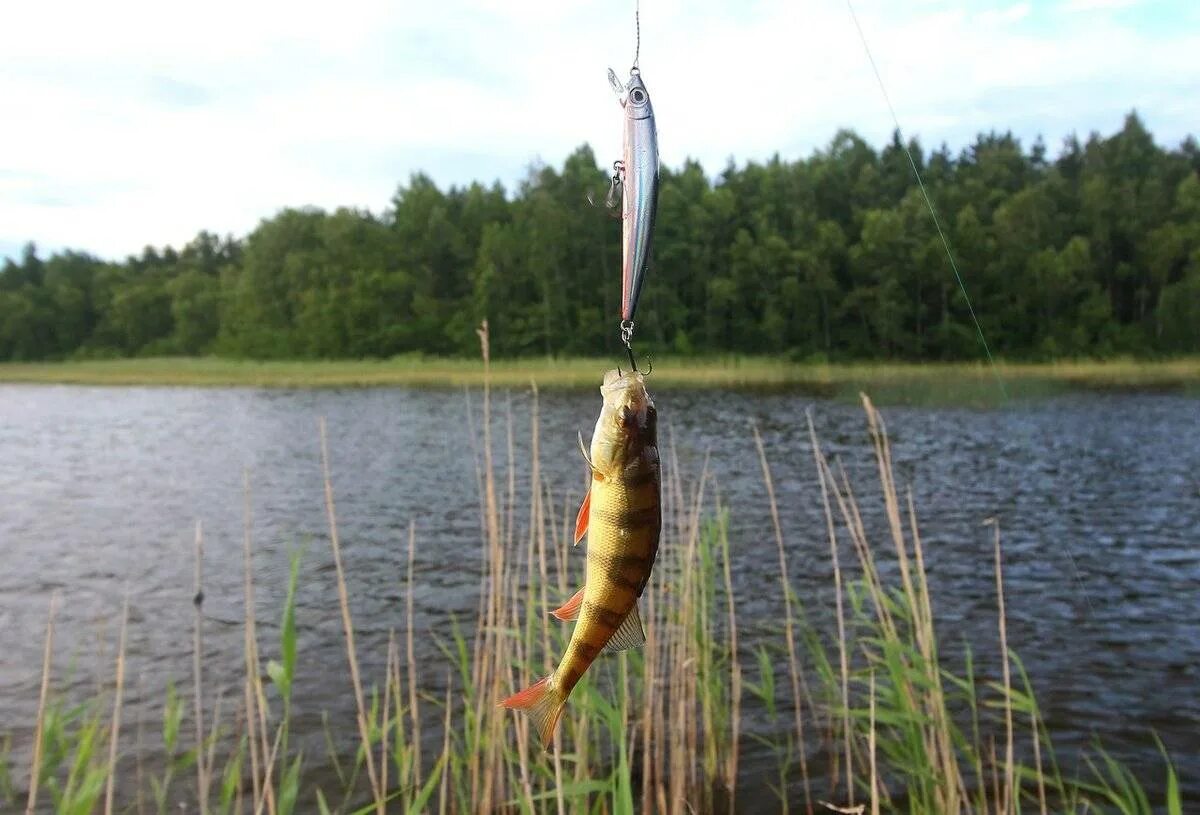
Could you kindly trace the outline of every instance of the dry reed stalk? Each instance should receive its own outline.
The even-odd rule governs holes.
[[[502,573],[501,611],[508,633],[502,633],[504,673],[497,672],[494,699],[501,699],[503,687],[526,687],[518,682],[518,673],[513,666],[525,664],[520,633],[521,599],[520,588],[520,553],[516,545],[515,509],[516,501],[516,461],[511,391],[506,396],[506,420],[507,490],[505,506],[505,530],[501,545],[504,555],[504,567]],[[502,746],[505,737],[506,717],[498,708],[493,708],[492,714],[497,724],[498,741],[494,759],[496,766],[497,794],[501,801],[507,796],[505,782],[512,779],[508,758]],[[519,754],[522,758],[518,760],[521,786],[529,801],[532,797],[532,780],[528,774],[528,762],[523,759],[532,741],[528,736],[529,729],[526,721],[525,726],[526,743],[523,748],[518,745]],[[500,772],[502,768],[508,770],[507,774]]]
[[[925,614],[926,605],[921,599],[911,576],[913,565],[907,550],[892,466],[890,446],[884,421],[866,395],[861,395],[873,441],[889,526],[898,561],[904,593],[912,615],[912,627],[921,657],[921,667],[925,677],[925,684],[908,694],[917,698],[928,723],[920,728],[927,755],[933,758],[935,765],[941,764],[947,752],[942,746],[946,739],[945,728],[938,726],[941,711],[944,706],[940,695],[935,689],[938,682],[938,668],[933,649],[934,640],[931,615]],[[952,765],[942,768],[945,783],[937,787],[940,810],[958,811],[956,768]]]
[[[531,670],[533,645],[535,641],[534,618],[540,616],[544,626],[547,608],[545,602],[538,603],[534,596],[536,583],[535,576],[539,515],[539,501],[541,489],[540,458],[540,444],[538,429],[538,396],[536,383],[531,379],[529,488],[530,494],[525,555],[525,582],[526,598],[524,640],[530,646],[530,653],[521,663],[519,687],[529,687],[535,677]]]
[[[488,528],[488,514],[483,466],[476,431],[477,424],[472,412],[469,386],[464,386],[471,446],[479,499],[479,517],[481,541],[479,586],[475,628],[473,636],[470,688],[481,689],[487,669],[488,652],[485,648],[485,637],[487,633],[486,619],[490,602],[488,583],[491,576]],[[470,750],[466,762],[469,784],[469,801],[478,802],[481,758],[478,750]],[[464,726],[468,727],[473,720],[477,734],[483,723],[482,698],[476,698],[474,710],[464,704]],[[486,320],[478,333],[486,358]],[[490,416],[483,422],[485,429],[490,426]],[[485,377],[485,393],[491,378]],[[489,371],[488,363],[485,357],[485,373]],[[488,448],[490,456],[490,442]]]
[[[264,805],[269,801],[273,803],[273,774],[277,759],[279,749],[285,728],[281,725],[276,728],[274,739],[271,743],[267,759],[265,763],[264,782],[263,781],[264,791],[268,794],[258,802],[254,811],[256,815],[260,814]]]
[[[530,746],[529,729],[526,722],[525,726],[517,728],[517,736],[518,764],[521,787],[526,800],[532,807],[533,797],[533,785],[529,773],[529,763],[528,759]],[[510,623],[514,631],[520,631],[519,604],[514,600],[517,596],[517,588],[516,573],[514,569],[511,588],[514,601],[510,607]],[[520,636],[513,636],[512,641],[514,652],[514,659],[508,665],[510,679],[513,675],[512,662],[522,666],[527,660],[527,655],[522,652]]]
[[[387,667],[388,685],[390,685],[393,706],[395,710],[395,743],[399,745],[407,743],[407,737],[404,726],[404,718],[402,701],[403,687],[400,664],[399,645],[397,640],[396,647],[390,651],[390,660]],[[412,763],[410,762],[404,767],[397,767],[397,777],[396,782],[398,787],[412,787]],[[382,784],[386,792],[387,783]]]
[[[690,630],[696,618],[694,607],[703,598],[697,577],[698,551],[700,536],[700,521],[708,473],[708,458],[706,454],[699,481],[695,486],[690,504],[680,504],[691,507],[690,514],[686,516],[688,541],[686,567],[687,573],[683,595],[683,619],[687,621],[685,631]],[[703,713],[697,681],[684,682],[685,700],[685,741],[688,751],[686,760],[688,793],[694,793],[700,789],[699,774],[701,768],[695,757],[700,753],[701,727]],[[684,636],[686,658],[683,665],[690,670],[681,676],[695,676],[700,664],[699,643],[695,637]],[[673,477],[678,495],[683,496],[683,485],[673,433],[670,444]],[[697,709],[701,709],[701,716],[696,715]]]
[[[654,599],[656,592],[651,591],[647,598],[646,619],[646,642],[644,648],[643,674],[642,723],[642,782],[641,799],[643,812],[650,812],[650,807],[652,784],[652,761],[653,711],[655,703],[656,656],[658,632],[658,624]]]
[[[496,748],[494,739],[497,734],[496,722],[500,719],[487,699],[496,695],[499,659],[496,646],[501,600],[499,590],[502,586],[503,554],[500,544],[499,518],[492,453],[490,371],[490,343],[486,318],[478,330],[484,367],[482,420],[483,428],[483,474],[487,577],[484,586],[485,610],[477,626],[475,661],[479,666],[479,676],[476,720],[478,732],[487,734],[488,749],[484,757],[472,750],[471,763],[472,798],[476,808],[485,812],[491,808],[493,778]]]
[[[565,596],[570,582],[570,567],[568,541],[573,542],[573,534],[572,519],[570,514],[571,506],[570,496],[564,494],[562,515],[563,521],[561,529],[555,524],[554,550],[556,565],[556,571],[560,596]],[[553,504],[552,500],[547,502]]]
[[[835,584],[835,604],[839,665],[843,711],[842,719],[843,747],[845,766],[845,781],[849,805],[854,806],[855,799],[851,737],[849,678],[849,663],[847,651],[844,605],[844,589],[842,580],[836,531],[821,454],[819,449],[811,410],[806,410],[810,441],[819,478],[823,509],[825,517]]]
[[[446,676],[445,710],[443,724],[443,744],[440,762],[442,767],[439,788],[439,798],[438,809],[439,815],[447,815],[449,800],[449,780],[451,775],[450,758],[453,702],[452,698],[453,676],[451,671],[448,667]]]
[[[1005,750],[1005,777],[1001,813],[1016,812],[1016,797],[1019,791],[1015,789],[1014,753],[1014,727],[1013,723],[1010,666],[1010,659],[1007,642],[1005,598],[1004,598],[999,520],[994,517],[985,522],[994,528],[994,562],[997,594],[999,633],[1002,662],[1002,675],[1004,694],[1005,732],[1006,737]]]
[[[105,815],[111,815],[113,808],[116,772],[125,672],[126,639],[128,619],[128,593],[126,593],[123,605],[116,664],[115,693],[110,728],[108,765],[105,794]]]
[[[250,748],[253,801],[257,805],[263,795],[260,773],[259,748],[263,750],[262,760],[266,761],[266,743],[260,745],[257,725],[255,689],[259,679],[255,625],[255,607],[252,572],[251,497],[249,471],[244,469],[243,476],[244,513],[243,544],[244,645],[245,675],[244,691],[248,739]]]
[[[537,586],[535,605],[528,617],[539,621],[543,655],[543,675],[548,675],[553,668],[550,652],[550,620],[547,590],[549,580],[545,554],[546,545],[543,485],[540,463],[540,397],[536,381],[531,378],[530,429],[531,436],[529,544],[527,554],[527,582],[532,600],[532,586]],[[559,815],[563,815],[565,803],[561,791],[561,747],[557,737],[552,744],[551,757],[555,778],[556,803]],[[522,686],[527,687],[534,678],[529,666],[534,663],[531,657],[525,661],[525,669],[522,674]],[[535,634],[529,629],[528,640],[532,645]]]
[[[235,716],[235,741],[239,742],[245,732],[245,717],[242,711],[238,710]],[[234,812],[240,815],[244,812],[243,806],[244,788],[244,784],[240,783],[236,785]],[[142,815],[139,802],[139,815]]]
[[[245,731],[249,747],[251,776],[251,800],[255,802],[259,800],[261,792],[261,780],[259,774],[259,764],[257,735],[254,725],[254,699],[251,679],[248,672],[243,683],[243,706],[246,712],[245,716],[247,727]],[[239,805],[237,812],[243,811]],[[241,793],[241,788],[239,784],[239,796]],[[246,661],[250,661],[249,655]]]
[[[421,788],[421,753],[420,716],[418,692],[418,681],[414,642],[414,572],[415,550],[415,523],[410,519],[408,534],[407,580],[406,595],[406,650],[408,674],[408,695],[411,718],[412,741],[414,748],[412,763],[412,782],[415,787]],[[398,706],[397,715],[401,714]]]
[[[932,709],[933,717],[932,727],[938,735],[939,760],[943,768],[943,776],[953,784],[958,797],[946,802],[956,810],[970,799],[965,780],[957,761],[945,700],[940,662],[936,646],[937,640],[933,630],[933,616],[931,600],[923,554],[923,547],[916,518],[915,505],[911,488],[905,490],[918,580],[918,589],[922,604],[922,613],[929,629],[929,641],[932,646],[928,675],[930,683],[930,692],[938,702]]]
[[[653,800],[659,813],[667,814],[667,795],[663,769],[667,766],[666,751],[666,700],[662,690],[669,687],[669,666],[670,662],[669,641],[669,599],[664,593],[660,610],[656,591],[650,598],[650,606],[656,609],[659,630],[663,632],[662,638],[655,634],[654,662],[656,671],[647,674],[654,687],[652,726],[654,732],[659,737],[654,739],[652,764],[655,769],[653,780]],[[658,580],[660,587],[668,586],[668,581],[664,569]],[[651,753],[651,745],[649,739],[644,749]],[[643,810],[648,813],[652,810],[648,806]],[[664,557],[664,564],[670,561]]]
[[[135,781],[136,785],[135,808],[138,815],[144,815],[143,756],[143,738],[144,724],[142,710],[138,707],[136,717],[135,754]],[[143,678],[139,673],[138,684],[138,696],[142,698],[143,684]],[[236,812],[242,813],[240,802]]]
[[[1002,799],[1001,782],[999,776],[999,771],[995,747],[995,741],[994,736],[989,738],[989,749],[988,753],[990,761],[991,776],[993,791],[993,800],[997,808],[997,815],[1004,811],[1000,808]]]
[[[905,542],[902,522],[900,516],[890,457],[890,447],[884,422],[865,393],[860,395],[867,416],[869,431],[872,437],[890,531],[896,550],[902,585],[909,607],[915,610],[920,608],[916,596],[909,568],[910,563]],[[922,642],[925,632],[918,626],[916,632],[921,650],[925,652],[927,644]]]
[[[736,788],[740,741],[741,683],[742,675],[738,652],[738,638],[735,594],[731,576],[731,560],[728,539],[723,528],[722,535],[723,573],[728,609],[727,649],[730,655],[730,666],[731,742],[725,769],[726,783],[728,791],[728,815],[734,815],[735,810]]]
[[[887,640],[900,641],[900,635],[888,607],[882,582],[865,531],[858,505],[845,468],[839,463],[840,482],[833,472],[817,441],[814,438],[814,454],[817,460],[820,477],[832,493],[852,543],[862,571],[864,584],[867,588],[883,638]],[[905,694],[910,705],[916,705],[912,687],[901,685],[896,690]],[[872,786],[874,797],[888,797],[886,788]],[[875,731],[871,727],[869,749],[874,750]],[[878,802],[873,800],[872,806],[877,812]],[[872,686],[875,678],[872,672]],[[873,779],[876,771],[872,770]]]
[[[354,634],[342,561],[329,463],[327,432],[325,418],[321,417],[319,421],[319,430],[325,503],[330,532],[330,538],[334,561],[338,594],[349,666],[357,709],[357,721],[376,810],[379,815],[384,814],[384,795],[380,789],[370,741],[366,710],[360,678],[354,641]]]
[[[55,617],[58,603],[58,592],[55,591],[50,600],[45,638],[42,669],[34,746],[30,774],[30,787],[25,811],[27,815],[33,815],[37,803],[43,744],[46,703],[48,696],[49,679]]]
[[[800,669],[794,641],[793,599],[780,519],[771,473],[758,427],[754,424],[753,433],[767,491],[777,546],[780,570],[780,578],[784,594],[785,610],[785,636],[787,645],[789,674],[794,704],[797,745],[807,815],[812,815],[813,810],[806,756],[806,744],[803,725],[803,707],[800,689]]]
[[[1047,804],[1040,745],[1038,716],[1036,706],[1030,712],[1033,741],[1033,748],[1035,763],[1035,775],[1037,782],[1037,786],[1040,815],[1047,815]]]
[[[542,483],[540,467],[540,440],[539,397],[536,383],[533,383],[531,430],[532,434],[531,525],[535,532],[537,561],[539,580],[539,598],[538,617],[541,622],[541,632],[544,675],[548,675],[553,669],[550,640],[550,620],[547,590],[549,578],[546,556],[546,531],[545,506],[552,503],[543,501],[543,488],[547,493],[550,485]],[[555,801],[558,815],[565,815],[565,800],[562,793],[562,758],[560,741],[557,737],[553,742],[552,756],[555,784]],[[557,528],[552,519],[552,532]]]
[[[507,465],[507,496],[505,518],[505,529],[503,537],[505,551],[510,552],[514,550],[515,532],[515,505],[516,467],[515,456],[514,433],[511,392],[507,392],[506,397],[506,441]]]
[[[671,623],[674,637],[669,650],[667,674],[668,680],[666,695],[671,702],[666,714],[670,724],[672,738],[666,743],[666,752],[669,769],[667,790],[671,815],[682,815],[686,801],[687,783],[686,772],[690,750],[687,741],[688,698],[687,693],[689,682],[685,681],[684,668],[688,658],[686,637],[678,636],[678,632],[687,624],[687,600],[691,571],[688,567],[688,548],[677,539],[680,534],[686,534],[685,503],[681,498],[677,463],[672,460],[663,490],[663,501],[669,511],[671,539],[675,545],[671,549],[676,565],[673,571],[675,591],[672,599],[676,614]]]
[[[577,714],[575,718],[576,729],[574,742],[576,759],[576,764],[573,778],[574,784],[578,786],[588,779],[590,771],[589,744],[590,746],[589,719],[582,714]],[[586,796],[581,799],[575,798],[575,811],[581,813],[588,813],[590,810]]]
[[[869,673],[869,744],[868,748],[869,758],[871,815],[879,815],[880,811],[878,778],[876,756],[876,698],[874,669]]]
[[[391,669],[397,650],[395,628],[390,626],[385,661],[385,678],[380,733],[380,787],[383,797],[387,798],[388,784],[388,737],[390,709],[392,696],[390,692],[392,679],[391,674]],[[396,716],[398,720],[403,716],[402,711],[397,704]],[[400,744],[400,737],[398,733],[396,742]],[[417,747],[419,753],[419,742],[415,742]]]
[[[209,789],[208,778],[209,766],[204,747],[204,734],[202,680],[202,615],[203,593],[203,535],[201,522],[197,519],[195,531],[194,548],[193,642],[193,692],[196,745],[197,796],[200,815],[208,815],[208,795]]]
[[[214,702],[214,707],[209,742],[205,760],[209,779],[211,779],[211,769],[214,765],[215,761],[215,754],[217,742],[215,735],[220,732],[221,717],[223,698],[223,692],[219,690]]]
[[[910,570],[911,561],[907,549],[891,465],[890,448],[885,424],[866,394],[860,394],[873,444],[891,537],[897,553],[897,562],[900,572],[902,586],[908,606],[913,612],[913,629],[920,652],[928,667],[932,654],[931,638],[922,613],[923,606],[917,598]],[[933,744],[927,743],[927,753],[935,754]],[[926,729],[925,734],[928,743],[929,734]]]
[[[822,454],[822,464],[836,501],[858,558],[879,624],[887,638],[897,638],[897,629],[885,599],[885,594],[880,577],[848,476],[840,461],[838,465],[841,484],[835,476]]]
[[[937,785],[938,807],[944,811],[958,811],[967,798],[966,787],[956,760],[946,709],[937,655],[933,618],[916,515],[910,490],[908,496],[910,532],[913,538],[912,561],[907,550],[893,471],[890,446],[884,421],[868,398],[862,394],[862,401],[873,441],[888,521],[897,555],[903,588],[912,617],[912,626],[921,658],[924,681],[919,689],[906,685],[903,689],[908,699],[917,701],[926,718],[921,730],[926,753],[940,770],[942,782]],[[913,570],[916,574],[916,584],[912,578]]]

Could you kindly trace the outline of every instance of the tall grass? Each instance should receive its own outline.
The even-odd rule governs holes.
[[[646,648],[599,661],[573,694],[552,749],[544,752],[526,721],[497,706],[498,700],[553,668],[570,631],[545,613],[575,591],[582,579],[583,555],[571,547],[572,496],[558,493],[540,469],[538,388],[531,387],[530,460],[516,460],[511,402],[498,414],[485,378],[476,431],[480,493],[480,595],[473,620],[448,620],[437,636],[444,661],[418,663],[414,645],[413,566],[421,543],[409,525],[403,630],[391,630],[381,673],[362,672],[341,546],[324,424],[319,428],[323,485],[346,656],[345,690],[355,701],[355,721],[327,722],[328,756],[304,754],[290,739],[293,688],[301,665],[296,642],[299,555],[293,553],[277,643],[262,644],[256,625],[248,479],[243,557],[245,614],[241,697],[227,716],[202,679],[202,536],[197,528],[191,700],[168,687],[159,735],[148,755],[120,727],[125,647],[119,647],[115,682],[109,692],[75,705],[51,689],[52,615],[47,631],[41,702],[28,775],[10,783],[6,760],[0,763],[0,804],[25,800],[27,811],[92,813],[113,780],[117,798],[104,811],[232,813],[536,812],[569,813],[822,811],[939,813],[1096,812],[1150,813],[1152,797],[1182,813],[1178,779],[1167,761],[1161,787],[1148,793],[1129,771],[1097,749],[1083,778],[1064,777],[1023,666],[1007,648],[1001,534],[993,527],[1001,682],[977,679],[970,651],[957,667],[942,657],[915,508],[894,480],[886,425],[870,401],[862,397],[887,523],[883,540],[870,540],[850,478],[840,463],[826,457],[810,417],[809,438],[825,516],[828,550],[803,552],[807,560],[830,557],[836,598],[831,625],[821,625],[790,585],[788,555],[801,550],[780,522],[767,447],[753,431],[775,534],[760,556],[778,560],[783,619],[746,621],[736,590],[730,546],[762,543],[729,540],[728,512],[708,464],[686,477],[670,436],[664,440],[663,531],[658,565],[643,601]],[[333,746],[352,731],[357,748],[347,757]],[[529,481],[528,506],[517,506],[518,478]],[[480,331],[485,367],[489,365],[486,326]],[[748,730],[744,715],[752,709],[758,725]]]

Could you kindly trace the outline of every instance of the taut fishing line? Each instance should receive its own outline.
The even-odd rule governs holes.
[[[878,68],[851,0],[847,0],[847,6],[858,35],[883,97],[923,198],[926,204],[966,304],[992,372],[1007,403],[1009,395],[1001,377],[980,323],[977,317],[941,223],[909,146],[903,135],[899,120]]]
[[[639,71],[640,48],[640,0],[636,0],[635,5],[635,56],[633,62],[631,71],[635,72]]]
[[[906,139],[897,114],[853,4],[853,0],[846,0],[846,5],[864,51],[889,112],[898,137],[937,232],[968,310],[992,373],[1002,394],[1005,404],[1012,401],[985,336],[969,296],[949,242],[911,150]],[[1063,541],[1063,549],[1067,556],[1076,582],[1090,611],[1094,614],[1094,608],[1068,542]]]

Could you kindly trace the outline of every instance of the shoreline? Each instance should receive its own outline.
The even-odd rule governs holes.
[[[654,359],[652,376],[658,388],[709,387],[743,389],[784,389],[810,392],[815,396],[856,396],[861,389],[883,396],[896,390],[911,396],[960,396],[996,402],[1073,391],[1143,391],[1200,394],[1200,356],[1154,362],[1129,359],[1043,363],[997,363],[994,370],[985,363],[806,363],[766,357],[714,357]],[[296,388],[435,387],[483,386],[485,366],[478,360],[408,357],[385,360],[253,361],[205,357],[181,357],[0,364],[0,384],[51,384],[111,386]],[[500,360],[490,364],[490,381],[494,387],[589,388],[598,385],[603,371],[619,363],[615,358],[593,358]]]

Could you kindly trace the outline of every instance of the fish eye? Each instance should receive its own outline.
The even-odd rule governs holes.
[[[646,99],[646,95],[644,91],[640,89],[634,89],[630,95],[631,100],[636,104],[640,104],[644,103]]]

